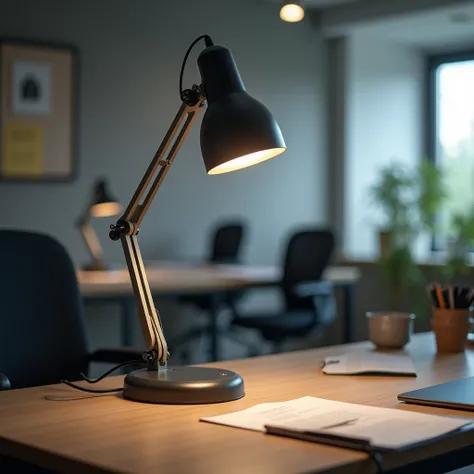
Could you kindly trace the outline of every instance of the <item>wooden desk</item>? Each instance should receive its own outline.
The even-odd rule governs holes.
[[[151,472],[172,474],[190,472],[212,474],[329,472],[333,474],[358,474],[374,472],[372,465],[364,453],[198,422],[198,418],[244,409],[261,402],[282,401],[308,395],[349,402],[436,414],[474,418],[473,413],[401,404],[396,400],[397,393],[474,375],[474,351],[467,350],[465,354],[436,357],[432,334],[416,336],[408,347],[420,375],[416,378],[373,376],[325,376],[320,373],[319,362],[323,357],[370,346],[364,343],[214,364],[241,373],[246,383],[246,397],[232,403],[202,406],[164,406],[141,404],[125,400],[119,395],[91,396],[57,385],[0,393],[0,453],[62,472],[81,474],[114,473],[147,474]],[[406,472],[444,472],[460,467],[466,463],[463,453],[470,453],[473,461],[474,430],[470,430],[400,453],[388,453],[383,459],[387,471],[414,463]],[[111,377],[102,387],[120,385],[121,377]]]
[[[188,265],[181,263],[166,262],[159,265],[147,267],[147,274],[151,290],[154,296],[165,297],[175,297],[198,294],[209,296],[215,303],[214,308],[209,315],[210,352],[212,361],[220,360],[217,333],[217,310],[219,301],[225,293],[253,288],[277,286],[281,280],[281,267],[252,267],[232,265]],[[122,308],[122,344],[127,346],[131,345],[132,326],[135,319],[135,303],[133,292],[127,269],[104,272],[78,271],[77,275],[81,293],[86,302],[111,301],[119,301]],[[359,278],[359,270],[355,267],[337,266],[339,267],[328,267],[324,274],[324,279],[330,281],[343,292],[343,307],[341,312],[343,320],[343,342],[353,342],[353,328],[355,317],[355,285]]]

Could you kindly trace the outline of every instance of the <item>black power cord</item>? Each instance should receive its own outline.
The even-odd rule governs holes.
[[[132,360],[117,365],[107,371],[98,377],[94,379],[88,377],[82,373],[80,374],[84,380],[91,384],[97,383],[115,371],[123,367],[138,365],[143,365],[147,363],[145,360]],[[102,393],[100,394],[118,392],[123,390],[123,387],[112,389],[91,389],[84,387],[78,385],[74,383],[67,380],[60,380],[60,383],[64,384],[68,386],[77,390],[89,393]]]
[[[192,42],[187,51],[184,57],[181,68],[179,79],[179,91],[181,100],[186,101],[188,100],[186,96],[186,91],[183,90],[183,77],[186,64],[189,55],[194,47],[199,41],[204,40],[206,47],[213,46],[213,42],[209,35],[201,35]]]
[[[89,393],[95,393],[99,394],[110,393],[118,392],[123,390],[123,387],[112,389],[87,389],[89,388],[79,386],[72,382],[66,380],[62,380],[59,382],[77,390]]]

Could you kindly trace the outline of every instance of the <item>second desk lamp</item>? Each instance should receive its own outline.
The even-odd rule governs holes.
[[[281,154],[287,149],[278,124],[266,107],[247,93],[231,53],[227,48],[213,44],[210,36],[204,35],[199,37],[191,44],[183,60],[180,77],[180,96],[182,103],[177,114],[121,218],[111,227],[110,239],[121,241],[138,307],[138,314],[147,350],[144,355],[148,368],[133,371],[125,377],[123,391],[124,398],[142,402],[184,404],[224,402],[244,397],[244,386],[242,378],[236,373],[223,369],[203,367],[167,367],[169,353],[160,318],[153,301],[137,239],[140,224],[165,176],[197,116],[207,100],[207,110],[203,118],[200,133],[201,151],[208,175],[221,174],[251,166]],[[186,90],[182,89],[182,79],[187,58],[193,47],[203,39],[206,46],[197,60],[202,83]]]
[[[82,267],[83,270],[90,271],[104,271],[109,269],[103,258],[103,251],[97,236],[91,224],[91,217],[108,217],[116,215],[120,213],[121,207],[117,199],[112,196],[109,191],[105,178],[99,178],[93,185],[91,197],[84,211],[77,221],[77,225],[92,259],[90,263]]]

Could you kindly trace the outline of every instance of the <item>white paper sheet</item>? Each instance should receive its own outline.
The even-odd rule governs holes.
[[[349,353],[338,356],[327,357],[323,361],[323,373],[330,375],[349,375],[369,373],[394,374],[407,375],[416,375],[416,370],[412,360],[408,355],[400,354],[392,354],[364,351]]]
[[[465,419],[422,414],[402,410],[381,408],[333,401],[312,397],[303,397],[295,400],[278,403],[264,403],[241,411],[213,417],[202,418],[201,421],[251,430],[264,431],[266,425],[302,432],[302,431],[331,433],[354,438],[361,438],[368,439],[376,447],[395,449],[437,437],[459,429],[464,426],[471,424],[471,420]]]

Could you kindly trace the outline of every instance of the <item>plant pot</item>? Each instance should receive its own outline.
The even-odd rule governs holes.
[[[458,353],[464,351],[467,337],[472,325],[471,311],[464,309],[434,309],[431,325],[435,335],[437,350],[438,353]]]

